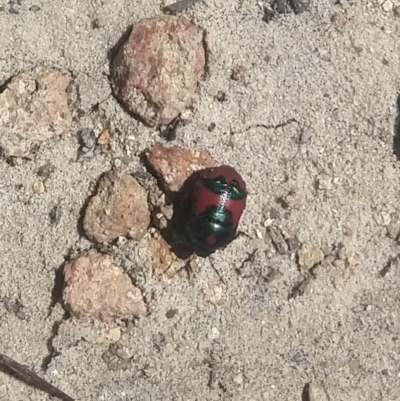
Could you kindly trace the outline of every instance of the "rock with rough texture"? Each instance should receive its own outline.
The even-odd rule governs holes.
[[[102,254],[95,251],[90,251],[81,255],[76,259],[66,264],[64,268],[64,278],[65,282],[64,295],[64,303],[75,317],[83,319],[94,319],[109,323],[115,320],[122,319],[130,319],[146,313],[146,306],[140,290],[132,284],[132,282],[128,275],[123,272],[122,268],[116,265],[111,256]]]
[[[44,141],[67,131],[71,127],[72,118],[68,103],[71,77],[54,68],[39,67],[34,70],[21,73],[12,78],[0,96],[0,151],[4,157],[26,157],[32,149]]]
[[[298,251],[298,262],[301,268],[310,269],[320,263],[324,258],[324,254],[321,248],[315,246],[307,245],[303,245]]]
[[[214,167],[218,164],[216,162],[207,151],[190,148],[186,149],[176,146],[168,147],[157,144],[147,150],[146,155],[147,161],[149,166],[162,182],[167,191],[178,192],[187,178],[195,172],[207,168]]]
[[[173,16],[162,16],[142,21],[134,27],[128,39],[119,50],[111,65],[111,81],[114,94],[127,108],[131,112],[150,126],[155,126],[169,123],[190,105],[199,79],[204,71],[205,63],[205,50],[203,40],[203,30],[183,17]]]
[[[136,240],[140,240],[146,232],[150,222],[150,213],[148,209],[146,192],[140,185],[133,176],[126,174],[119,174],[113,171],[106,174],[100,181],[96,195],[91,198],[85,212],[84,221],[84,229],[89,239],[101,243],[115,239],[121,236],[128,237]]]
[[[330,399],[327,394],[325,388],[321,385],[317,383],[312,382],[308,384],[308,385],[304,392],[308,395],[307,399],[310,401],[327,401]]]
[[[150,259],[153,275],[161,280],[168,280],[175,276],[186,277],[189,275],[193,274],[198,270],[198,266],[193,258],[182,258],[177,256],[173,251],[170,246],[160,234],[156,234],[149,239]]]
[[[164,274],[168,277],[172,277],[176,272],[176,264],[177,258],[166,241],[159,235],[157,235],[151,239],[149,243],[151,252],[151,261],[153,274],[157,277],[162,277]]]

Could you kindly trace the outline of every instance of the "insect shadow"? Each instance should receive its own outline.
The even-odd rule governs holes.
[[[185,181],[179,192],[170,195],[170,201],[173,206],[173,213],[172,217],[168,222],[166,228],[161,230],[161,235],[171,248],[178,258],[182,259],[186,259],[193,255],[196,251],[194,246],[190,239],[186,229],[186,225],[190,215],[193,198],[192,197],[194,185],[202,171],[198,171],[189,176]]]
[[[394,127],[393,148],[393,152],[395,155],[397,160],[399,161],[400,159],[400,93],[397,98],[396,104],[397,106],[397,116],[395,120]]]

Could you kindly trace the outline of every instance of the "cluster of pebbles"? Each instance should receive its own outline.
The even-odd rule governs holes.
[[[149,192],[131,172],[123,172],[112,169],[100,178],[96,191],[89,200],[84,211],[83,226],[86,235],[94,244],[93,249],[82,253],[64,266],[64,304],[75,317],[88,318],[109,322],[122,319],[129,319],[146,313],[146,305],[141,291],[112,257],[95,250],[96,245],[107,244],[122,238],[140,241],[145,235],[154,219],[154,211],[160,212],[163,206],[153,204]],[[203,30],[182,16],[164,15],[138,22],[133,28],[129,36],[116,52],[111,64],[110,84],[114,95],[131,114],[148,126],[155,127],[169,124],[190,106],[199,80],[204,72],[206,56]],[[17,163],[28,156],[44,142],[52,138],[62,136],[75,129],[80,117],[74,106],[77,94],[72,75],[49,66],[40,66],[32,70],[20,73],[7,81],[0,96],[0,146],[1,156],[10,162]],[[158,179],[165,194],[177,193],[186,179],[195,171],[217,165],[207,151],[156,144],[145,151],[146,166]],[[104,127],[95,132],[93,137],[83,130],[79,131],[82,153],[89,153],[94,145],[105,146],[110,142],[110,131]],[[177,258],[160,235],[159,240],[152,245],[159,258],[155,274],[162,275],[167,269],[169,263]],[[42,193],[43,187],[35,190]]]

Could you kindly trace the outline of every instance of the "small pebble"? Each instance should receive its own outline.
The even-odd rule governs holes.
[[[346,14],[345,14],[342,12],[335,12],[331,17],[331,21],[333,26],[338,29],[339,29],[343,28],[346,24],[347,23],[347,19]]]
[[[99,136],[97,139],[97,143],[100,145],[107,145],[110,141],[110,132],[108,130],[104,130]]]
[[[221,300],[223,295],[223,291],[221,287],[219,286],[213,286],[215,287],[210,287],[203,290],[204,296],[206,301],[210,302],[215,305],[219,304]]]
[[[304,245],[299,249],[298,254],[298,262],[300,266],[306,269],[310,269],[312,268],[319,263],[324,259],[324,253],[321,248],[314,246],[308,245]]]
[[[216,127],[216,123],[213,122],[209,125],[208,130],[210,132],[212,132]]]
[[[319,190],[323,190],[328,191],[332,189],[332,178],[326,174],[322,174],[317,180],[317,185]]]
[[[33,192],[36,194],[41,194],[45,192],[45,190],[44,183],[41,181],[36,181],[33,185]]]
[[[284,255],[288,253],[289,249],[288,245],[285,240],[280,229],[277,227],[272,225],[268,227],[268,233],[270,237],[272,242],[276,249],[280,254]]]
[[[48,179],[53,172],[55,171],[55,167],[49,163],[45,164],[38,168],[37,173],[37,175],[43,178],[44,179]]]
[[[219,330],[215,327],[213,327],[210,332],[209,331],[208,337],[210,340],[214,340],[219,338],[220,334]]]
[[[175,309],[171,309],[166,313],[166,317],[169,319],[170,319],[174,318],[178,311]]]
[[[121,329],[118,327],[110,329],[108,332],[103,333],[101,336],[100,335],[96,342],[98,344],[108,344],[115,343],[119,341],[121,337]]]
[[[236,81],[245,85],[247,84],[247,76],[248,72],[247,68],[241,65],[238,66],[237,66],[232,70],[231,79],[232,79]]]
[[[327,401],[331,399],[327,394],[323,386],[319,384],[312,382],[311,383],[307,385],[306,390],[307,398],[304,397],[303,399],[307,399],[310,401]]]
[[[385,1],[382,5],[382,9],[387,12],[391,11],[393,9],[393,5],[392,1],[389,0]]]
[[[225,102],[227,99],[226,93],[222,91],[218,91],[216,97],[217,101],[221,102]]]

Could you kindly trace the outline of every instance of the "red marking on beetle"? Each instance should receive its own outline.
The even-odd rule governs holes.
[[[219,206],[224,207],[230,211],[232,215],[232,223],[235,227],[239,222],[242,213],[246,206],[246,197],[239,200],[234,200],[230,199],[227,192],[222,195],[215,193],[206,187],[201,179],[216,179],[220,177],[224,178],[228,185],[236,181],[241,189],[246,192],[246,185],[242,178],[236,170],[229,166],[222,166],[210,169],[200,176],[195,185],[194,190],[194,209],[196,213],[201,213],[211,206]]]

